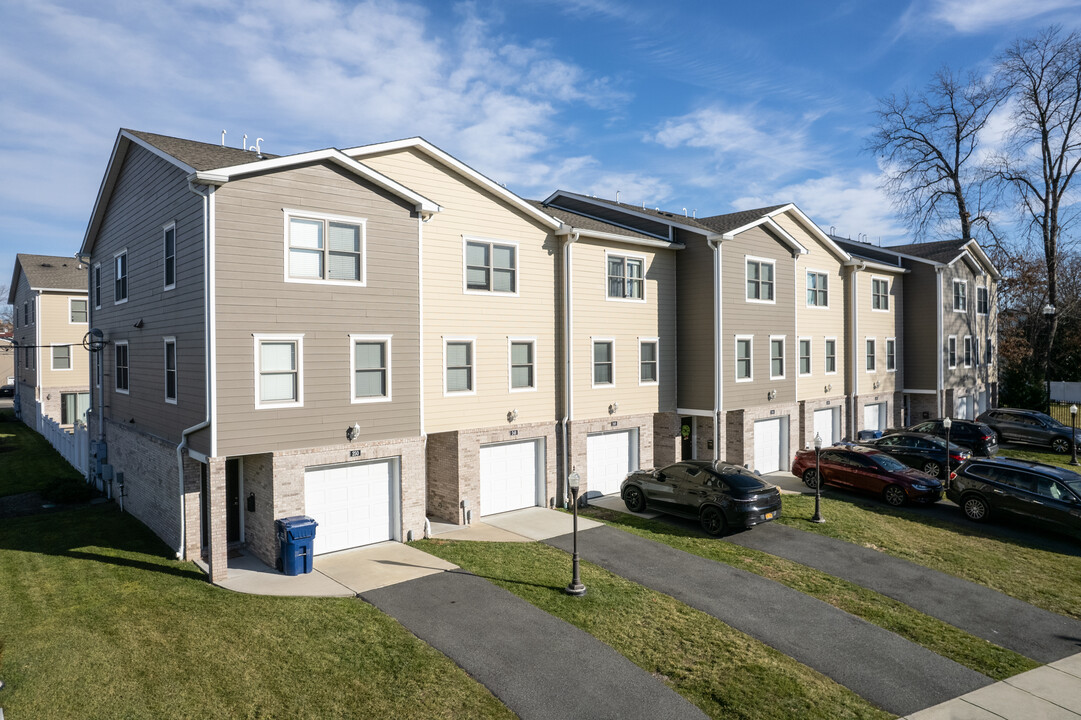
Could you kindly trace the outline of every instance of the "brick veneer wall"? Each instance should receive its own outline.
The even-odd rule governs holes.
[[[243,493],[245,497],[240,502],[245,505],[247,496],[253,493],[255,497],[255,511],[247,511],[245,506],[244,521],[244,537],[250,551],[258,558],[271,567],[275,567],[279,551],[276,535],[274,508],[274,470],[273,455],[269,453],[244,456],[242,460]]]
[[[116,497],[120,491],[114,474],[112,493],[125,511],[133,515],[173,548],[178,546],[180,528],[176,447],[158,438],[113,421],[106,419],[106,440],[108,448],[108,462],[114,469],[114,473],[124,473],[123,498]],[[198,529],[198,512],[193,523],[189,514],[187,524]],[[195,473],[195,488],[197,493],[199,475]],[[186,480],[186,490],[190,487]]]
[[[792,457],[798,448],[799,416],[798,403],[776,403],[738,410],[728,411],[725,415],[726,454],[724,458],[729,462],[739,465],[745,465],[754,471],[754,424],[756,420],[774,419],[787,416],[788,444],[788,458],[782,460],[781,469],[786,470],[790,466]]]
[[[88,385],[85,382],[81,385],[76,385],[68,387],[50,387],[45,392],[45,396],[41,402],[41,411],[43,415],[49,417],[57,423],[61,423],[62,419],[62,412],[61,393],[89,393]]]
[[[854,396],[853,401],[854,416],[851,420],[849,438],[855,439],[858,431],[864,429],[864,408],[868,405],[887,403],[886,419],[887,427],[881,428],[882,430],[899,425],[902,407],[901,398],[904,397],[902,393],[882,393],[875,395]]]
[[[682,460],[682,439],[680,431],[680,415],[673,413],[658,413],[654,415],[653,432],[654,437],[653,466],[658,467],[663,467],[672,463]]]
[[[576,420],[569,423],[568,438],[569,456],[570,466],[581,476],[581,487],[579,495],[584,497],[589,492],[587,435],[594,433],[623,431],[637,429],[639,438],[639,466],[645,468],[652,467],[654,463],[654,414],[643,415],[615,416],[583,420]],[[616,427],[611,426],[613,422],[619,423]]]
[[[462,498],[459,477],[458,431],[445,432],[430,434],[427,439],[427,511],[431,517],[447,522],[462,524],[464,520],[460,503]]]
[[[695,416],[696,448],[696,458],[703,460],[712,460],[714,456],[714,449],[711,445],[714,441],[714,431],[715,421],[714,417]],[[716,457],[722,460],[726,458],[728,443],[726,432],[718,432],[717,440]]]
[[[848,405],[846,396],[841,395],[827,398],[799,401],[799,432],[797,438],[797,444],[791,448],[794,455],[797,450],[812,447],[815,434],[814,425],[814,412],[818,410],[840,408],[840,435],[834,438],[835,442],[850,435],[847,428],[848,416],[846,409]]]
[[[908,424],[912,424],[920,422],[924,420],[935,418],[939,416],[937,398],[937,394],[913,393],[908,394],[911,416],[908,420]],[[928,414],[924,418],[924,413]]]

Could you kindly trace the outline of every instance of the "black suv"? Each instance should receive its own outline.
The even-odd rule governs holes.
[[[949,436],[950,442],[961,446],[972,451],[973,455],[988,457],[992,457],[997,453],[998,447],[995,433],[992,428],[982,422],[956,419],[951,419],[951,426]],[[905,431],[929,434],[944,438],[946,434],[942,417],[917,423],[906,428],[885,431],[884,435]]]
[[[1009,514],[1054,525],[1060,529],[1081,530],[1081,475],[1057,466],[1008,458],[974,458],[962,465],[947,489],[947,497],[960,506],[967,517],[975,521],[983,521],[998,513]]]
[[[641,470],[630,473],[621,485],[621,495],[628,509],[639,513],[647,508],[698,520],[707,534],[715,536],[723,535],[730,526],[746,528],[777,518],[781,511],[780,493],[776,486],[764,481],[754,472],[730,463],[691,460],[676,463],[657,470]]]
[[[1030,410],[1000,408],[987,411],[977,418],[991,427],[1002,440],[1047,446],[1057,453],[1067,453],[1071,451],[1074,442],[1081,438],[1081,431],[1075,432],[1069,427],[1044,413]]]

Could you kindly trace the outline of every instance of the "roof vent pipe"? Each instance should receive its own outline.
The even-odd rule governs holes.
[[[620,202],[620,192],[622,191],[617,190],[616,193],[616,203],[619,204]]]
[[[224,128],[221,132],[221,146],[225,148],[225,139],[227,132]]]
[[[685,207],[683,207],[683,209],[685,217],[688,217],[688,209]]]
[[[241,149],[246,149],[247,145],[247,139],[248,135],[245,133],[243,136],[242,144]]]

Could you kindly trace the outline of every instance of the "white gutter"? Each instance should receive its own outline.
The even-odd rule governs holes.
[[[569,500],[566,478],[569,474],[568,459],[568,422],[574,420],[573,407],[573,345],[572,341],[573,315],[572,290],[572,246],[579,238],[579,232],[572,231],[567,236],[564,246],[564,317],[565,395],[564,416],[561,422],[564,479],[562,497],[563,507],[567,507]]]
[[[719,460],[719,415],[723,399],[722,386],[721,349],[722,342],[721,299],[720,277],[721,263],[721,237],[707,237],[707,242],[713,250],[714,259],[713,266],[713,282],[714,340],[714,404],[712,417],[713,431],[713,462]]]
[[[943,405],[944,401],[943,391],[944,381],[944,365],[946,361],[944,354],[943,343],[944,321],[943,300],[944,266],[939,265],[935,267],[938,283],[936,283],[937,323],[936,341],[938,357],[937,367],[936,398],[939,418],[945,416]]]

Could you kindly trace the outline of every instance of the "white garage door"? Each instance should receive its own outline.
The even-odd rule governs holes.
[[[886,429],[884,423],[885,407],[885,403],[877,403],[864,406],[864,430],[882,430]]]
[[[391,459],[347,465],[307,469],[305,473],[305,513],[318,522],[313,549],[315,555],[394,539],[397,514],[396,470],[397,462]]]
[[[828,447],[836,442],[837,436],[836,426],[838,424],[836,420],[839,414],[839,408],[829,408],[814,411],[814,430],[815,434],[821,437],[823,447]],[[813,435],[811,439],[813,442]]]
[[[766,420],[756,421],[754,425],[754,436],[755,460],[754,469],[763,474],[780,470],[782,466],[783,435],[785,417]]]
[[[957,419],[972,419],[972,415],[971,410],[973,398],[969,396],[961,396],[956,399],[956,408],[954,417]]]
[[[600,494],[605,495],[619,492],[621,483],[632,469],[638,469],[638,455],[637,430],[594,434],[587,436],[587,450],[588,462],[587,489],[590,495]]]
[[[490,515],[537,505],[537,484],[539,473],[541,440],[519,442],[482,446],[480,452],[481,515]]]

